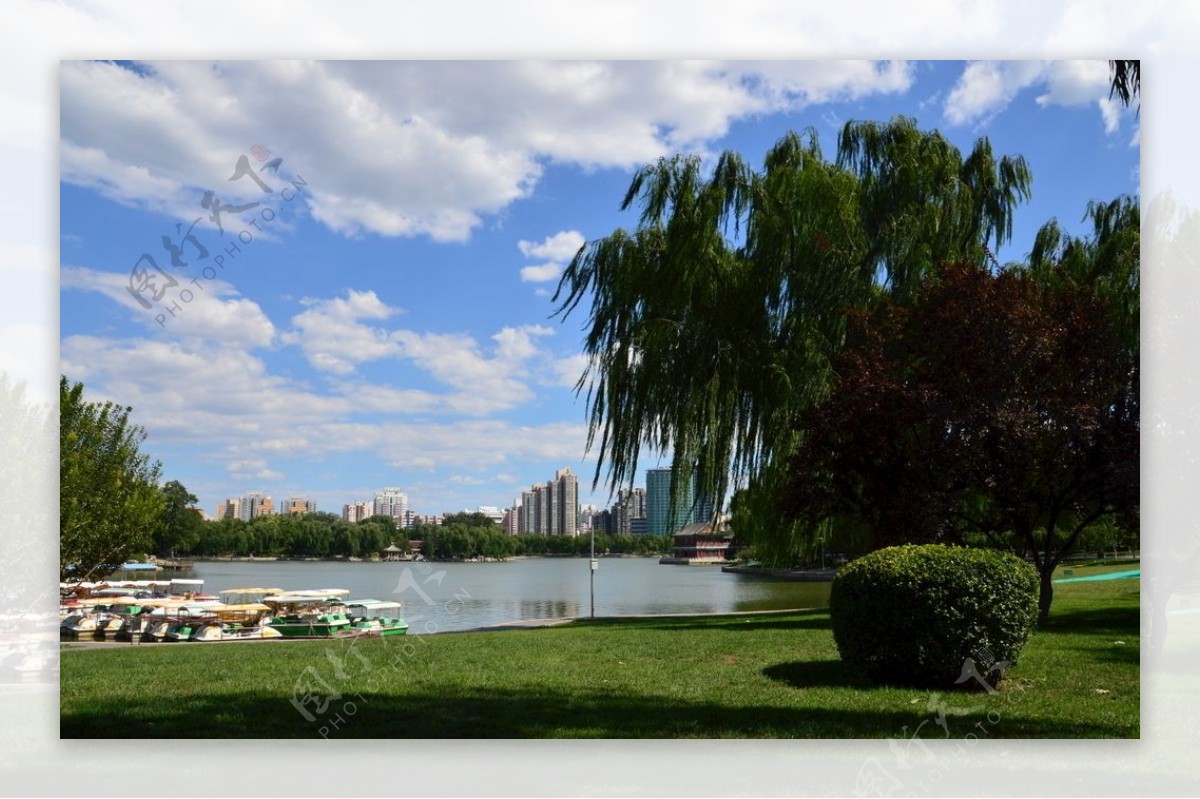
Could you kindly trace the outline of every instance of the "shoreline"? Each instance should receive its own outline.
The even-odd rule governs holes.
[[[386,640],[390,641],[431,636],[500,632],[556,627],[571,623],[615,622],[638,619],[675,618],[711,618],[741,616],[777,615],[821,610],[813,607],[701,613],[690,612],[633,614],[600,616],[554,617],[513,620],[479,627],[410,634],[394,639],[375,638],[364,636],[365,640]],[[205,642],[164,642],[144,643],[136,641],[80,640],[60,640],[60,650],[95,650],[129,648],[157,650],[178,648],[174,644],[255,644],[259,645],[302,642],[356,640],[352,637],[344,638],[315,636],[311,637],[291,637]]]
[[[454,559],[410,558],[390,560],[365,558],[327,557],[247,556],[214,557],[210,556],[190,558],[192,564],[245,562],[258,563],[302,563],[306,562],[325,563],[413,563],[417,562],[438,563],[503,563],[519,560],[542,559],[590,559],[588,554],[581,555],[557,553],[518,555],[506,558],[476,558]],[[619,553],[599,554],[595,558],[603,559],[662,558],[662,553],[637,554],[633,553]]]
[[[836,570],[798,570],[766,568],[754,566],[733,566],[721,566],[721,572],[787,581],[804,582],[832,582],[836,575]]]

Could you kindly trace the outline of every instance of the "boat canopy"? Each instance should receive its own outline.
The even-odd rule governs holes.
[[[320,590],[307,590],[287,592],[262,598],[263,603],[275,606],[289,604],[315,604],[340,602],[341,598],[349,594],[349,590],[339,589],[324,589]]]
[[[156,605],[149,613],[150,616],[157,617],[200,616],[213,614],[221,606],[213,604],[196,604],[181,603],[173,604]]]
[[[346,600],[344,603],[348,609],[353,609],[360,608],[365,612],[372,613],[380,611],[399,610],[401,606],[400,602],[371,599],[356,599],[354,600]]]

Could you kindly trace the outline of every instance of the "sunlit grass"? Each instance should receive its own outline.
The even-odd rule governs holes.
[[[844,675],[825,611],[715,617],[597,620],[544,629],[438,635],[354,642],[273,642],[249,644],[157,644],[63,653],[61,711],[64,737],[898,737],[919,729],[921,737],[1137,737],[1139,733],[1139,580],[1059,584],[1049,627],[1035,632],[998,694],[930,691],[863,684]],[[1075,577],[1097,572],[1088,567],[1075,567]]]

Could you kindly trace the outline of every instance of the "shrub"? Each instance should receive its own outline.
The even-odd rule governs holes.
[[[1014,664],[1037,618],[1038,577],[1033,567],[1015,556],[995,550],[959,548],[940,545],[905,545],[878,550],[854,561],[840,570],[831,587],[830,608],[834,636],[841,657],[848,668],[874,681],[928,687],[952,687],[963,675],[967,657],[975,660],[978,672],[994,685],[1000,678],[1000,669],[992,670],[993,664]],[[967,679],[964,687],[980,687],[977,680]]]

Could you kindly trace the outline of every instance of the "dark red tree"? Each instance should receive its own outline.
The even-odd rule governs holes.
[[[1033,558],[1041,577],[1040,624],[1046,621],[1053,595],[1051,574],[1085,527],[1106,513],[1130,514],[1138,505],[1139,418],[1137,353],[1117,335],[1109,308],[1084,285],[1047,286],[1024,271],[991,272],[975,266],[945,265],[927,282],[913,304],[904,306],[890,300],[851,318],[848,345],[836,361],[837,379],[829,397],[798,420],[804,440],[793,457],[781,503],[791,516],[816,521],[841,515],[854,516],[871,528],[874,548],[905,542],[958,541],[965,532],[984,532],[998,544],[1011,542]]]

